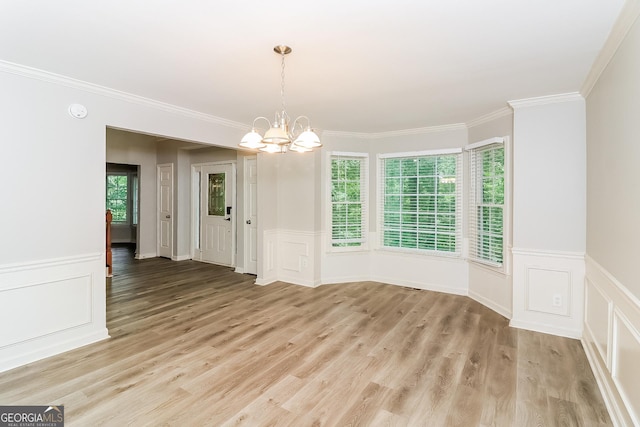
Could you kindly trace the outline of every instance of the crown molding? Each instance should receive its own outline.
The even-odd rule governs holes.
[[[472,120],[468,121],[466,124],[467,127],[470,128],[484,124],[503,117],[508,116],[513,114],[512,108],[508,107],[504,107],[500,109],[490,113],[484,115]]]
[[[63,86],[140,105],[180,115],[202,121],[242,130],[249,129],[249,125],[237,122],[166,103],[91,83],[54,73],[6,61],[0,60],[0,72],[4,72]]]
[[[551,95],[517,100],[508,101],[509,106],[514,109],[530,107],[544,105],[567,102],[576,101],[580,100],[584,101],[583,97],[580,93],[576,92],[571,92],[571,93]]]
[[[588,96],[602,74],[610,62],[633,25],[640,15],[640,0],[627,0],[624,5],[608,37],[593,64],[586,78],[581,87],[580,92],[585,99]]]
[[[462,123],[436,126],[390,131],[374,133],[351,132],[326,130],[322,132],[323,136],[329,136],[344,137],[362,139],[379,139],[393,137],[424,134],[467,129],[466,124]]]

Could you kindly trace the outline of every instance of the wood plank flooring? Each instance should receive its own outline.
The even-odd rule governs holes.
[[[253,285],[253,278],[222,267],[189,261],[177,262],[162,259],[132,260],[127,249],[117,248],[114,253],[114,277],[108,282],[107,319],[110,339],[0,374],[0,404],[64,404],[67,426],[162,426],[166,425],[215,426],[609,426],[611,422],[579,341],[510,328],[506,319],[466,297],[367,282],[322,286],[314,289],[279,283],[263,287]]]

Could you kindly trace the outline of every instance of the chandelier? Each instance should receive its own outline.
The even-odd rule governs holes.
[[[289,46],[281,45],[276,45],[273,50],[277,53],[281,55],[281,100],[282,110],[275,113],[275,119],[272,124],[266,117],[258,117],[254,119],[251,131],[246,134],[242,139],[239,146],[243,148],[254,149],[270,153],[284,153],[288,151],[307,152],[322,146],[318,136],[312,129],[310,125],[310,120],[305,116],[299,116],[291,123],[290,116],[286,113],[284,92],[285,84],[285,55],[289,54],[292,50]],[[269,129],[262,136],[258,131],[256,127],[256,122],[260,120],[265,120],[269,125]]]

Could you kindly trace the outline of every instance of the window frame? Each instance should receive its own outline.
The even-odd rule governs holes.
[[[108,181],[110,176],[125,177],[127,181],[126,188],[126,196],[124,200],[125,208],[125,212],[126,220],[122,221],[115,220],[115,214],[111,224],[120,225],[128,225],[132,224],[132,215],[130,191],[131,191],[131,177],[130,173],[126,172],[107,172],[105,180],[105,209],[108,209],[107,202],[110,200],[108,196],[108,188],[109,186]]]
[[[106,205],[108,190],[108,176],[127,176],[127,182],[126,211],[127,221],[119,221],[113,220],[112,223],[115,226],[126,226],[137,227],[139,222],[139,208],[140,186],[140,180],[138,172],[132,171],[127,171],[111,170],[106,172],[105,181],[105,209],[107,209]]]
[[[505,274],[509,274],[511,265],[510,250],[511,228],[511,151],[510,138],[507,136],[491,138],[471,144],[464,148],[468,164],[466,170],[468,174],[469,190],[467,195],[468,213],[466,220],[467,224],[467,252],[466,257],[468,261],[488,269]],[[502,263],[478,257],[473,255],[472,251],[477,247],[478,243],[473,241],[478,235],[477,228],[477,221],[470,215],[475,215],[478,207],[485,203],[476,203],[476,198],[483,195],[481,187],[482,181],[477,177],[481,172],[480,168],[473,169],[474,163],[472,156],[488,149],[492,145],[502,145],[504,155],[503,176],[504,185],[503,187],[502,222]]]
[[[360,152],[352,152],[333,151],[327,153],[327,198],[327,236],[326,240],[327,252],[332,252],[336,253],[343,252],[359,252],[369,250],[369,217],[370,213],[369,204],[369,154]],[[333,231],[333,209],[332,190],[333,184],[332,171],[333,161],[335,158],[352,159],[361,161],[361,177],[360,181],[361,185],[360,191],[361,199],[361,217],[362,237],[359,245],[349,246],[334,246]]]
[[[446,149],[439,149],[409,152],[387,153],[377,154],[377,232],[378,236],[376,249],[385,251],[406,253],[424,256],[431,256],[447,258],[462,258],[463,254],[463,193],[465,185],[463,171],[463,152],[462,148],[448,148]],[[454,232],[455,240],[455,251],[450,252],[448,251],[413,248],[408,248],[389,246],[384,246],[384,208],[386,189],[386,183],[384,173],[384,162],[386,159],[403,158],[413,158],[446,156],[453,155],[456,159],[455,220],[455,228]]]

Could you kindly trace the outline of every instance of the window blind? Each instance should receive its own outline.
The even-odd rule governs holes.
[[[435,152],[410,153],[380,156],[380,188],[379,207],[381,230],[381,247],[430,252],[441,255],[459,255],[461,251],[462,169],[461,165],[462,161],[461,150],[442,150]]]
[[[331,158],[331,243],[333,247],[349,247],[360,246],[366,242],[367,231],[368,204],[367,200],[368,160],[368,155],[356,153],[332,153]]]
[[[495,138],[483,143],[478,143],[468,147],[469,157],[469,172],[470,182],[468,218],[469,248],[469,258],[476,261],[498,267],[502,266],[504,257],[504,213],[505,191],[505,164],[504,145],[501,138]]]

